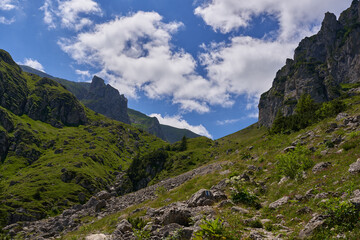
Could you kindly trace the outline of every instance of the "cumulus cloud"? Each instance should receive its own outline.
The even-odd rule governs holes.
[[[94,26],[94,31],[80,33],[73,39],[60,39],[59,44],[63,50],[79,63],[92,65],[102,70],[97,74],[108,80],[110,84],[129,97],[136,98],[139,91],[143,91],[150,99],[170,98],[174,104],[179,104],[184,111],[196,111],[200,113],[209,112],[209,105],[231,106],[233,103],[225,88],[200,76],[196,71],[197,63],[191,55],[183,50],[175,50],[170,43],[173,34],[181,28],[184,24],[177,22],[164,23],[161,16],[156,12],[141,12],[118,18],[112,21]]]
[[[201,124],[196,126],[190,125],[187,121],[182,118],[183,117],[178,115],[172,116],[167,116],[167,115],[163,117],[161,114],[154,113],[149,115],[151,116],[149,117],[155,117],[159,120],[160,124],[168,125],[174,127],[182,129],[187,129],[197,134],[208,137],[208,138],[212,138],[211,134],[208,132],[206,128],[202,125]]]
[[[66,0],[61,1],[45,0],[44,5],[40,8],[44,13],[44,21],[50,28],[56,28],[56,21],[60,21],[62,27],[78,31],[82,29],[86,26],[89,26],[93,24],[93,21],[89,18],[83,15],[101,15],[102,11],[98,3],[92,0]]]
[[[19,63],[22,65],[25,65],[38,70],[44,72],[45,72],[44,68],[41,63],[36,60],[29,58],[25,58],[23,63]]]
[[[76,69],[75,71],[76,73],[77,74],[83,77],[91,77],[91,75],[89,71],[85,71]]]
[[[1,0],[0,3],[0,10],[4,10],[7,11],[12,10],[16,8],[17,8],[17,1],[13,0]]]
[[[344,9],[349,6],[350,0],[343,1],[333,0],[321,0],[317,1],[307,0],[300,1],[292,0],[287,1],[279,0],[259,0],[249,1],[227,0],[211,0],[195,9],[194,13],[199,16],[216,31],[224,33],[233,32],[230,43],[213,43],[207,46],[203,46],[205,51],[200,55],[201,63],[207,70],[209,80],[222,86],[226,86],[226,92],[236,94],[244,94],[248,96],[248,102],[247,109],[256,108],[260,94],[269,89],[274,78],[276,71],[285,64],[285,59],[293,57],[293,52],[299,41],[306,36],[314,34],[319,29],[321,21],[325,12],[329,10],[338,14]],[[258,39],[248,36],[240,35],[236,36],[237,30],[251,26],[253,18],[262,15],[269,16],[279,22],[279,29],[275,32],[271,32],[265,33],[264,38]]]
[[[319,23],[323,17],[324,12],[330,11],[338,13],[350,5],[351,0],[340,1],[336,0],[320,0],[316,1],[310,0],[304,0],[300,1],[294,0],[256,0],[250,1],[228,0],[211,0],[206,3],[196,8],[194,12],[198,16],[202,17],[205,22],[216,30],[226,33],[243,27],[247,27],[250,25],[253,18],[262,14],[273,16],[278,20],[280,27],[280,34],[282,38],[288,38],[311,30],[315,23]]]

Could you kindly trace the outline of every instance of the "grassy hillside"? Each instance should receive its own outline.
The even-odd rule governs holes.
[[[174,143],[178,141],[184,136],[188,138],[196,138],[201,136],[192,132],[186,129],[183,129],[175,128],[171,126],[161,124],[161,128],[164,133],[166,140],[171,143]]]
[[[217,213],[211,219],[219,218],[228,223],[223,227],[219,226],[220,235],[230,239],[247,239],[255,232],[265,236],[276,236],[286,239],[298,239],[299,233],[312,218],[314,213],[322,214],[327,218],[306,239],[358,239],[360,223],[359,218],[359,211],[349,200],[355,196],[360,183],[359,173],[349,173],[349,166],[354,163],[360,156],[360,120],[360,96],[353,93],[357,91],[347,86],[344,90],[343,101],[347,107],[342,118],[329,117],[302,130],[286,134],[269,134],[268,130],[254,125],[214,142],[205,142],[201,151],[210,157],[210,162],[224,162],[225,166],[222,170],[195,178],[170,191],[159,191],[158,196],[155,200],[145,202],[99,220],[94,220],[90,223],[85,223],[78,231],[65,235],[63,239],[81,238],[90,234],[99,232],[111,234],[122,219],[129,218],[141,217],[147,222],[155,221],[144,211],[133,211],[137,209],[158,208],[179,201],[188,200],[192,194],[202,188],[208,189],[223,179],[227,179],[228,185],[224,190],[227,195],[234,203],[222,206],[216,204],[211,207]],[[284,197],[289,197],[282,205],[272,208],[270,204]],[[231,204],[246,209],[246,213],[236,212]],[[317,170],[313,167],[320,163],[327,163],[324,168]],[[193,150],[198,153],[198,149]]]
[[[78,102],[73,95],[57,83],[49,79],[22,72],[5,51],[1,51],[0,72],[0,84],[2,92],[10,86],[12,90],[1,95],[0,118],[0,140],[1,144],[0,157],[0,225],[41,218],[50,215],[54,215],[71,206],[85,201],[96,192],[109,186],[114,180],[118,173],[127,169],[136,155],[141,155],[165,146],[165,142],[139,129],[107,118],[88,109]]]

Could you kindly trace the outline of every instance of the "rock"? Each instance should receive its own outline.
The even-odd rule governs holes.
[[[288,146],[290,147],[286,147],[283,151],[285,153],[292,151],[293,151],[297,148],[294,146]]]
[[[131,232],[133,231],[132,226],[128,221],[129,220],[123,219],[117,226],[115,231],[113,232],[118,235],[119,235],[123,234],[127,232]]]
[[[353,193],[352,196],[353,197],[360,197],[360,189],[356,189]]]
[[[356,174],[360,173],[360,158],[358,159],[357,160],[357,161],[349,166],[349,168],[348,172],[351,174]]]
[[[165,226],[158,230],[157,235],[161,237],[161,239],[164,239],[172,235],[177,231],[180,229],[182,229],[182,226],[178,224],[174,223],[172,223]]]
[[[360,197],[357,197],[353,198],[349,200],[356,208],[360,210]]]
[[[340,121],[348,117],[348,114],[346,113],[339,113],[336,118],[336,121]]]
[[[331,166],[331,162],[322,162],[317,164],[313,167],[312,172],[315,174],[316,173],[324,170]]]
[[[188,201],[188,205],[189,207],[206,206],[212,205],[215,201],[216,200],[212,192],[212,191],[211,191],[203,189],[200,190],[194,194],[192,196]]]
[[[240,213],[244,214],[248,214],[250,212],[248,210],[237,206],[233,206],[231,209],[232,212]]]
[[[290,179],[291,178],[284,176],[286,177],[282,177],[279,182],[278,185],[280,185],[284,183]]]
[[[167,209],[165,209],[164,213],[160,220],[161,224],[166,225],[173,223],[175,223],[184,226],[189,226],[191,216],[192,216],[190,211],[184,206],[180,206],[182,205],[178,206],[173,206]]]
[[[287,196],[284,197],[270,204],[269,207],[271,209],[276,209],[288,203],[288,202],[290,198]]]
[[[304,228],[300,231],[299,236],[300,239],[304,239],[308,237],[316,230],[320,228],[324,225],[325,221],[327,218],[327,216],[322,215],[318,214],[314,214],[312,219],[308,222]]]
[[[107,200],[111,198],[112,196],[111,194],[104,190],[105,191],[101,191],[94,196],[96,197],[100,200]]]
[[[317,199],[325,199],[329,197],[329,193],[323,192],[324,193],[320,193],[316,194],[314,198]]]
[[[235,204],[230,200],[229,199],[221,201],[218,205],[219,208],[223,208],[230,205],[230,206]]]
[[[104,200],[102,200],[96,204],[95,207],[95,212],[99,212],[104,208],[106,207],[106,201]]]
[[[91,235],[90,235],[86,237],[85,236],[85,240],[109,240],[111,239],[110,236],[103,234],[93,234]]]

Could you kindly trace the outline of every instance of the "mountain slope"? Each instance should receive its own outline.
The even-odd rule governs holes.
[[[321,29],[318,34],[308,37],[301,41],[295,51],[294,60],[288,59],[285,66],[277,72],[272,88],[261,96],[259,107],[259,123],[268,127],[272,124],[277,114],[280,110],[285,117],[293,114],[297,103],[301,96],[308,93],[317,103],[328,101],[336,98],[340,96],[340,84],[358,83],[360,80],[360,9],[359,1],[354,0],[350,8],[343,12],[337,21],[335,14],[330,13],[326,13]]]
[[[128,168],[134,157],[165,146],[164,142],[156,137],[130,126],[107,118],[92,111],[84,106],[69,92],[60,84],[54,80],[23,72],[15,63],[7,52],[0,50],[0,188],[0,226],[21,221],[35,220],[50,215],[57,214],[66,208],[85,201],[96,192],[106,188],[115,181],[118,174]]]
[[[152,118],[135,110],[129,109],[127,107],[127,99],[122,95],[116,92],[116,90],[109,85],[105,85],[104,81],[95,76],[92,83],[78,82],[74,82],[63,79],[57,78],[27,66],[21,65],[23,71],[52,79],[58,82],[64,86],[71,92],[83,103],[88,107],[93,110],[113,119],[126,123],[130,123],[135,126],[140,128],[168,142],[173,143],[181,140],[183,136],[190,138],[195,138],[201,136],[185,129],[180,129],[169,126],[161,125],[156,118]]]

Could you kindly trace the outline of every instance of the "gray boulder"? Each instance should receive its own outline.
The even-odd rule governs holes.
[[[185,207],[187,206],[175,205],[164,210],[164,213],[160,219],[160,223],[164,225],[169,225],[167,224],[175,223],[184,226],[189,226],[190,222],[190,218],[192,217],[191,212]]]
[[[271,209],[276,209],[288,203],[288,202],[290,198],[287,196],[284,197],[270,204],[269,207]]]
[[[318,214],[314,214],[312,219],[308,222],[304,228],[300,231],[299,236],[300,239],[304,239],[308,237],[316,230],[320,228],[324,225],[325,221],[327,218],[327,216],[322,215]]]
[[[222,191],[218,190],[208,190],[202,189],[200,190],[194,194],[192,196],[188,201],[188,207],[208,206],[209,206],[215,203],[216,202],[227,199],[227,197]]]
[[[315,174],[316,173],[324,170],[331,166],[331,163],[329,162],[322,162],[317,164],[313,167],[312,172]]]
[[[349,170],[348,170],[350,174],[356,174],[360,173],[360,158],[358,159],[357,160],[357,161],[349,166]]]

